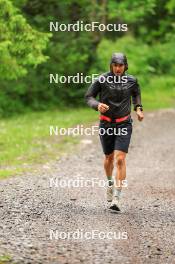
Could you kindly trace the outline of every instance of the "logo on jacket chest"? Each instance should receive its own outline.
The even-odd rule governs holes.
[[[118,91],[127,90],[127,85],[125,84],[108,84],[107,87],[109,90],[114,90]]]

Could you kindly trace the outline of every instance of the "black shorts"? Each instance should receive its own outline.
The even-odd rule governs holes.
[[[130,119],[119,124],[117,123],[111,123],[107,121],[100,120],[99,129],[99,133],[100,139],[102,146],[104,154],[107,155],[111,154],[114,150],[118,150],[128,153],[128,150],[130,142],[132,131],[132,122],[133,122],[132,118],[128,118]]]

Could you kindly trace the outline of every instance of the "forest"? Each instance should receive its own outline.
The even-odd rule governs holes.
[[[0,108],[0,116],[7,116],[28,111],[38,111],[68,107],[85,107],[84,94],[89,85],[88,83],[81,83],[66,82],[57,84],[49,81],[50,75],[69,76],[74,76],[79,73],[85,76],[109,71],[109,62],[112,53],[118,51],[124,52],[128,56],[129,66],[128,73],[137,76],[142,89],[144,109],[153,109],[173,106],[175,95],[175,51],[174,47],[175,39],[175,0],[138,0],[132,1],[126,0],[122,1],[106,0],[84,0],[80,1],[74,0],[52,0],[48,1],[28,0],[0,0]],[[110,30],[97,30],[96,26],[93,30],[84,30],[56,31],[50,28],[51,23],[58,26],[63,25],[81,26],[90,25],[103,25]],[[117,31],[111,29],[111,25],[115,25],[115,29],[121,29]]]

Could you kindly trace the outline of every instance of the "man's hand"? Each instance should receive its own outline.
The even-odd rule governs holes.
[[[109,111],[109,106],[105,104],[101,103],[99,103],[98,106],[98,111],[102,113],[105,113],[108,109]]]
[[[142,111],[138,108],[137,107],[136,113],[139,121],[141,121],[145,118],[144,117],[143,111]]]

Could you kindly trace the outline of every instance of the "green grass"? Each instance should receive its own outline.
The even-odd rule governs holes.
[[[77,137],[65,136],[66,137],[60,136],[50,135],[49,126],[55,126],[67,128],[72,127],[78,124],[86,124],[96,120],[98,115],[98,113],[90,109],[84,108],[86,109],[80,109],[61,111],[33,112],[7,119],[0,119],[0,162],[1,166],[0,173],[0,178],[4,178],[24,172],[31,169],[36,165],[42,164],[49,160],[54,159],[60,155],[71,146],[76,144],[80,141]]]
[[[164,108],[174,108],[175,106],[175,78],[168,76],[161,76],[157,77],[154,77],[154,78],[149,80],[148,84],[144,84],[143,86],[142,93],[142,102],[145,110],[154,110]]]
[[[11,257],[8,255],[1,255],[0,258],[0,264],[6,264],[11,263]]]

